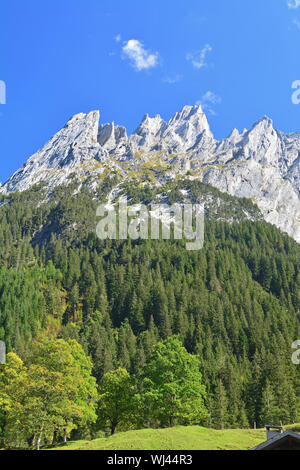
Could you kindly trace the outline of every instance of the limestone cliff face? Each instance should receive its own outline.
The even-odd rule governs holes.
[[[125,128],[114,124],[99,124],[99,111],[94,111],[88,114],[77,114],[68,121],[65,127],[61,130],[35,154],[2,186],[1,191],[6,193],[25,190],[42,181],[51,189],[56,186],[69,183],[75,179],[96,187],[100,174],[115,171],[124,178],[141,178],[145,171],[152,168],[158,184],[162,184],[168,179],[188,173],[189,178],[199,179],[235,196],[251,198],[257,203],[267,221],[274,224],[287,233],[300,243],[300,133],[284,134],[274,129],[272,121],[267,116],[256,122],[251,130],[245,130],[241,133],[235,128],[227,138],[220,141],[215,140],[201,106],[185,106],[181,111],[176,113],[169,122],[165,122],[158,114],[152,118],[146,115],[134,133],[128,137]]]

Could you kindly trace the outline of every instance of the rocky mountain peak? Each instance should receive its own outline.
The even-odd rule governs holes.
[[[171,124],[176,121],[181,120],[186,120],[188,119],[195,114],[203,114],[202,107],[199,105],[189,106],[191,105],[185,105],[181,110],[181,111],[175,113],[175,115],[170,119],[169,124]]]
[[[139,147],[146,151],[150,151],[151,150],[160,143],[163,133],[167,126],[166,122],[162,119],[160,115],[156,115],[152,118],[147,114],[145,114],[140,125],[136,130],[130,137],[130,143],[135,147]]]
[[[64,128],[55,135],[46,145],[50,144],[59,143],[58,139],[65,142],[75,142],[79,145],[89,145],[97,142],[98,129],[99,125],[100,113],[99,111],[93,111],[87,114],[81,113],[75,115],[69,119]]]
[[[7,181],[3,189],[4,192],[16,191],[22,191],[31,187],[31,186],[47,179],[47,175],[51,178],[49,171],[58,173],[63,168],[70,170],[80,164],[89,159],[94,158],[100,149],[100,145],[97,140],[98,135],[100,111],[93,111],[87,114],[79,113],[72,117],[63,128],[50,139],[41,149],[28,159],[24,165]],[[63,178],[58,178],[61,182]]]
[[[259,120],[253,125],[252,129],[244,134],[243,145],[245,149],[245,154],[246,158],[252,158],[260,162],[275,164],[281,151],[281,141],[277,131],[274,130],[272,120],[265,115],[263,118]]]
[[[121,126],[115,126],[114,122],[110,123],[102,124],[99,127],[97,139],[98,142],[103,149],[109,152],[114,150],[121,145],[125,145],[128,139],[127,134],[126,128]]]
[[[218,141],[214,139],[206,117],[201,106],[185,106],[166,123],[157,113],[153,118],[146,114],[136,131],[128,138],[125,127],[117,126],[114,122],[99,125],[99,111],[77,114],[37,152],[0,188],[0,192],[23,191],[42,181],[46,183],[49,190],[61,184],[67,184],[75,179],[80,182],[87,181],[96,188],[99,183],[99,174],[113,170],[123,178],[131,178],[133,174],[144,174],[154,165],[151,177],[157,178],[157,184],[162,184],[169,178],[185,175],[189,170],[193,172],[193,177],[210,184],[234,196],[252,198],[258,205],[267,221],[286,231],[300,243],[300,133],[285,134],[273,129],[273,121],[265,116],[254,124],[252,128],[241,133],[235,128],[226,139]]]
[[[196,105],[194,106],[184,106],[181,111],[175,113],[175,114],[170,120],[168,124],[169,127],[176,128],[181,125],[187,123],[193,126],[201,132],[205,130],[210,132],[209,125],[206,116],[203,111],[201,105]]]
[[[273,124],[273,120],[266,116],[264,116],[256,122],[254,124],[252,128],[252,130],[263,133],[264,132],[270,132],[274,131]]]
[[[164,132],[163,139],[167,146],[173,150],[180,151],[188,150],[198,146],[202,138],[207,139],[213,139],[207,119],[200,105],[196,106],[184,106],[181,111],[176,113],[169,121],[166,131]]]

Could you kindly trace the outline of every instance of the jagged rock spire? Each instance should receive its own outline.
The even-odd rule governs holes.
[[[0,188],[0,192],[22,191],[41,181],[45,182],[50,191],[55,187],[62,184],[68,184],[75,179],[80,182],[92,180],[95,188],[99,185],[99,174],[113,170],[128,178],[137,171],[144,171],[143,163],[149,169],[152,164],[163,163],[159,172],[155,173],[158,184],[162,184],[165,177],[172,178],[191,170],[195,177],[235,196],[252,198],[258,205],[267,221],[286,231],[300,243],[300,133],[286,135],[278,131],[274,130],[272,120],[265,116],[254,124],[251,130],[245,130],[240,134],[236,128],[226,139],[218,141],[214,139],[205,115],[201,106],[185,106],[166,123],[158,114],[151,118],[147,113],[138,128],[131,136],[127,137],[126,129],[113,123],[99,125],[99,111],[77,114],[70,119],[65,126],[36,153]]]

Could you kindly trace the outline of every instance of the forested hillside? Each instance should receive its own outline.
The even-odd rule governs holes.
[[[297,316],[300,306],[300,246],[273,226],[262,222],[259,211],[250,201],[231,197],[202,183],[181,183],[168,188],[170,202],[179,201],[182,187],[188,187],[193,202],[208,198],[204,249],[197,251],[186,251],[184,241],[100,241],[95,234],[97,200],[84,188],[78,192],[73,187],[57,188],[49,198],[41,187],[8,196],[1,196],[0,219],[0,339],[5,340],[9,351],[15,351],[24,361],[28,357],[33,339],[42,330],[52,337],[77,340],[92,359],[93,373],[99,385],[105,373],[120,368],[127,369],[139,390],[146,365],[157,343],[174,335],[179,337],[188,352],[198,356],[206,395],[205,404],[208,411],[205,424],[215,428],[261,426],[269,420],[285,424],[300,421],[300,368],[292,364],[292,342],[300,337],[300,327]],[[155,196],[146,188],[124,187],[132,200],[150,202]],[[108,179],[99,189],[98,200],[104,199],[112,187]]]

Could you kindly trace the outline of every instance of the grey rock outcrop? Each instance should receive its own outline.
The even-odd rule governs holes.
[[[67,184],[75,178],[83,181],[88,177],[94,177],[95,182],[103,172],[115,171],[120,173],[123,178],[132,178],[144,172],[145,168],[154,167],[158,185],[163,183],[166,178],[174,178],[189,172],[189,176],[210,184],[234,196],[252,198],[263,213],[265,220],[275,225],[287,233],[300,243],[300,133],[284,134],[274,129],[272,121],[265,116],[254,124],[252,129],[240,132],[235,128],[227,138],[220,141],[215,140],[201,106],[186,106],[166,123],[158,114],[152,118],[146,115],[134,133],[128,137],[125,128],[114,124],[99,124],[99,111],[94,111],[88,114],[77,114],[67,122],[66,126],[51,139],[36,153],[0,188],[1,192],[22,191],[41,181],[45,182],[50,189],[58,185]]]

